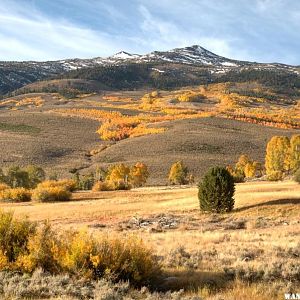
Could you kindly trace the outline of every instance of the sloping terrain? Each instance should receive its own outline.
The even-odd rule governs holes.
[[[121,141],[103,151],[92,159],[95,163],[104,165],[125,162],[129,164],[133,164],[137,161],[141,161],[145,163],[149,166],[151,175],[149,182],[152,184],[166,184],[168,171],[171,165],[178,160],[182,160],[196,177],[198,180],[211,166],[218,165],[225,165],[234,163],[242,153],[247,154],[256,159],[263,162],[264,160],[266,144],[271,137],[275,135],[288,135],[295,134],[297,132],[287,130],[272,128],[230,120],[217,118],[205,118],[201,119],[180,120],[167,124],[168,130],[163,133],[138,137]]]
[[[199,87],[190,90],[160,91],[155,98],[148,98],[144,91],[111,92],[91,95],[84,95],[70,100],[55,94],[29,94],[8,99],[2,101],[0,107],[0,146],[2,150],[1,166],[37,164],[43,166],[50,174],[56,172],[62,176],[71,176],[70,171],[76,169],[83,173],[93,171],[98,166],[106,167],[112,164],[124,162],[130,164],[141,161],[147,164],[150,170],[149,184],[165,185],[170,164],[182,159],[197,179],[211,166],[231,164],[242,154],[249,154],[252,158],[264,162],[266,142],[274,135],[290,135],[299,133],[298,125],[299,121],[299,108],[294,100],[279,95],[267,94],[270,99],[250,98],[233,93],[234,106],[230,101],[229,111],[222,106],[223,93],[219,93],[224,87],[214,86],[201,92],[207,95],[198,102],[181,102],[173,100],[182,95],[199,94]],[[111,122],[125,124],[133,132],[132,137],[117,139],[106,138],[95,131]],[[250,114],[246,122],[231,119],[236,117],[233,113],[243,111]],[[117,136],[122,128],[106,132]],[[256,115],[267,110],[268,114],[256,119]]]
[[[22,111],[13,111],[8,113],[0,113],[0,137],[1,159],[1,166],[37,164],[45,167],[50,175],[56,172],[66,174],[72,166],[82,166],[89,165],[89,161],[85,155],[89,150],[98,145],[99,141],[99,137],[95,132],[99,122],[91,120],[84,120],[72,117],[64,117],[46,112],[46,113]]]

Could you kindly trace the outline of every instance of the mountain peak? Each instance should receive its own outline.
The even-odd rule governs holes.
[[[199,45],[193,45],[188,47],[180,48],[176,48],[165,52],[157,51],[153,52],[145,57],[151,57],[152,60],[157,60],[178,63],[186,64],[205,65],[221,66],[222,67],[226,66],[229,67],[237,67],[240,63],[240,62],[225,58],[207,50]]]
[[[121,51],[117,53],[109,57],[109,58],[114,59],[119,59],[123,60],[136,58],[140,56],[141,55],[135,54],[131,54],[125,51]]]

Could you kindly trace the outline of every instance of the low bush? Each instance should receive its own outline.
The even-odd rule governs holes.
[[[205,97],[205,96],[199,93],[194,92],[190,91],[185,93],[184,93],[178,96],[177,99],[181,102],[198,102],[206,98]]]
[[[52,274],[57,274],[63,270],[59,260],[64,258],[62,256],[67,249],[67,248],[64,249],[60,240],[57,233],[52,229],[50,223],[44,223],[41,227],[37,228],[35,234],[31,236],[28,240],[27,247],[27,251],[20,254],[16,262],[16,266],[19,270],[31,273],[35,270],[40,268]]]
[[[114,190],[114,188],[109,182],[103,181],[97,181],[94,185],[92,189],[93,192],[106,191],[110,191]]]
[[[3,269],[8,268],[8,263],[15,262],[20,255],[27,252],[28,241],[30,236],[34,234],[36,230],[36,223],[29,221],[27,218],[15,219],[12,212],[6,212],[0,211],[0,265]]]
[[[90,259],[92,260],[94,273],[97,277],[109,276],[116,281],[128,281],[137,286],[151,284],[160,272],[160,265],[150,249],[145,246],[141,239],[132,236],[125,239],[115,238],[109,238],[105,237],[97,243],[95,255],[91,256]]]
[[[50,187],[52,186],[46,187],[42,186],[38,186],[37,188],[33,190],[32,195],[32,201],[43,202],[62,201],[66,201],[70,200],[71,196],[71,192],[64,187],[62,186],[58,186]]]
[[[101,236],[96,238],[85,232],[70,231],[60,232],[55,231],[48,222],[37,228],[35,224],[25,219],[18,221],[14,219],[12,214],[8,213],[0,213],[0,271],[10,269],[17,270],[21,272],[32,273],[36,270],[41,269],[52,274],[57,274],[68,273],[72,275],[95,279],[108,278],[116,282],[123,281],[129,281],[132,285],[137,286],[152,284],[159,274],[161,268],[156,257],[153,254],[151,249],[145,246],[141,239],[133,236],[124,238]]]
[[[7,188],[1,191],[0,192],[0,201],[15,202],[27,202],[31,200],[31,192],[28,190],[24,188]]]
[[[126,182],[126,181],[121,180],[117,182],[114,182],[113,184],[114,190],[130,190],[132,187],[131,183]]]
[[[71,192],[75,190],[77,185],[76,181],[72,179],[63,179],[61,180],[48,180],[38,184],[37,188],[50,188],[59,187]]]
[[[226,168],[229,173],[230,173],[233,178],[235,183],[241,183],[245,181],[245,176],[244,172],[239,169],[236,168],[229,165]]]

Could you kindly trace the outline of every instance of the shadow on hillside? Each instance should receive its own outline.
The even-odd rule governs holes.
[[[292,198],[290,199],[280,199],[272,200],[260,203],[255,204],[242,207],[234,209],[235,212],[238,212],[247,210],[252,208],[256,208],[264,206],[281,205],[294,204],[292,205],[299,204],[300,204],[300,198]]]
[[[233,278],[231,278],[223,273],[219,272],[211,272],[189,271],[185,271],[175,270],[169,272],[165,274],[165,278],[159,286],[158,290],[163,292],[168,291],[177,291],[183,289],[186,291],[196,291],[205,287],[215,291],[226,288]]]

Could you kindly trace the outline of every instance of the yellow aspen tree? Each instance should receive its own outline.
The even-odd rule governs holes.
[[[247,163],[244,169],[244,173],[246,178],[251,178],[255,177],[256,173],[255,164],[252,162],[248,162],[250,163]]]
[[[187,167],[184,166],[182,161],[178,161],[172,165],[169,173],[169,177],[168,178],[171,184],[186,184],[187,182],[187,177],[188,171]]]
[[[279,180],[283,178],[284,173],[290,170],[290,141],[288,137],[280,136],[273,136],[267,145],[265,161],[266,173],[269,178],[275,180]]]
[[[128,181],[130,170],[130,168],[124,164],[119,164],[111,167],[108,171],[108,173],[106,179],[110,184],[114,185],[115,189],[118,189],[119,187],[125,185],[123,186],[128,187]]]
[[[248,163],[247,163],[244,169],[244,171],[245,177],[250,178],[258,177],[262,176],[262,167],[261,163],[260,163],[256,161],[252,161]]]
[[[138,187],[142,186],[146,183],[148,176],[149,178],[149,173],[147,165],[144,164],[140,162],[138,162],[130,169],[129,180],[130,182],[133,186]]]
[[[246,155],[241,155],[239,158],[237,163],[236,164],[236,170],[239,171],[243,172],[244,174],[245,170],[246,165],[250,163],[251,162],[250,158]]]

